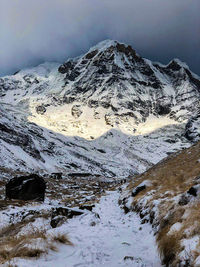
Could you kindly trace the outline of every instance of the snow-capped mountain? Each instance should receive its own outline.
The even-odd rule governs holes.
[[[32,171],[42,171],[46,172],[61,171],[67,173],[84,173],[101,175],[105,177],[112,177],[119,178],[142,172],[172,152],[191,145],[185,135],[185,124],[190,117],[198,113],[200,94],[200,78],[191,72],[186,64],[176,59],[165,65],[155,63],[143,58],[134,51],[132,47],[112,40],[106,40],[93,47],[85,54],[73,59],[69,59],[64,64],[52,63],[45,63],[33,68],[22,70],[13,75],[0,78],[0,143],[1,149],[0,154],[1,166]]]

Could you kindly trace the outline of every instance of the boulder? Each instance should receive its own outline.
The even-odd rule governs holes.
[[[76,117],[74,118],[79,118],[83,112],[82,113],[81,106],[79,105],[74,105],[71,110],[72,116]]]
[[[83,215],[84,211],[78,209],[74,209],[65,207],[58,207],[53,209],[52,208],[52,212],[50,224],[53,227],[51,228],[55,228],[59,225],[63,223],[66,219],[70,219],[74,217],[75,216]]]
[[[152,182],[148,180],[144,180],[143,182],[133,189],[132,193],[132,197],[134,197],[140,193],[140,192],[144,190],[148,187],[152,185],[151,183]]]
[[[27,200],[31,200],[44,201],[46,185],[44,179],[36,174],[33,174],[25,176],[15,177],[9,181],[6,185],[6,198],[12,199]]]
[[[181,196],[179,200],[178,204],[182,206],[186,205],[190,202],[190,198],[185,194],[181,195]]]
[[[51,227],[54,228],[55,228],[61,225],[65,222],[66,218],[67,217],[63,216],[59,215],[59,216],[52,217],[50,223]]]
[[[44,105],[41,105],[36,107],[36,112],[41,115],[43,115],[46,111],[46,109]]]
[[[189,194],[196,197],[197,195],[197,189],[196,188],[192,186],[187,192]]]
[[[137,186],[132,192],[132,197],[134,197],[139,193],[145,189],[146,189],[146,185],[140,185],[142,186]]]

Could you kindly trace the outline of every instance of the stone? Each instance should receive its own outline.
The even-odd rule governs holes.
[[[50,225],[54,228],[58,226],[57,225],[63,222],[64,220],[73,218],[75,216],[83,215],[84,211],[77,209],[73,209],[65,207],[58,207],[54,209],[53,208],[52,212]]]
[[[52,228],[55,228],[63,223],[66,219],[66,217],[64,216],[58,215],[60,216],[56,216],[52,218],[51,219],[50,224]]]
[[[96,222],[92,221],[90,224],[90,226],[94,226],[92,227],[96,226]]]
[[[132,197],[134,197],[139,193],[145,189],[146,189],[146,185],[140,185],[142,186],[137,186],[132,192]]]
[[[161,116],[169,114],[171,110],[170,105],[163,105],[159,104],[160,105],[157,105],[156,109],[158,110],[156,110],[159,116],[160,114]]]
[[[9,181],[6,185],[6,198],[11,199],[27,200],[31,200],[44,201],[46,185],[44,179],[36,174],[32,174],[25,176],[15,177]]]
[[[93,204],[83,204],[85,205],[81,205],[79,208],[82,210],[85,210],[92,211],[92,209],[96,206]]]
[[[36,107],[36,112],[41,115],[43,115],[46,111],[46,110],[45,106],[41,105]]]
[[[180,206],[183,206],[188,204],[190,200],[189,197],[184,194],[182,195],[181,196],[178,203]]]
[[[71,110],[72,116],[76,117],[74,118],[79,118],[80,117],[82,113],[81,106],[79,105],[74,105]]]
[[[191,187],[187,192],[189,194],[196,197],[197,195],[197,189],[195,187]]]
[[[62,180],[62,173],[58,172],[54,173],[51,173],[51,178],[60,180],[61,178]]]

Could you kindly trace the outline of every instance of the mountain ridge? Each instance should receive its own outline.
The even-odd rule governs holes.
[[[22,168],[41,171],[43,168],[47,171],[49,167],[48,161],[52,163],[51,171],[60,170],[69,172],[80,171],[100,174],[113,177],[126,177],[131,174],[141,172],[167,155],[182,148],[190,146],[190,141],[185,136],[185,125],[190,117],[197,113],[199,109],[200,85],[200,79],[190,71],[188,67],[177,59],[173,60],[167,65],[152,62],[139,56],[130,46],[112,40],[108,40],[98,44],[82,55],[73,59],[69,59],[61,65],[57,63],[47,63],[41,64],[37,67],[20,71],[14,75],[0,78],[0,99],[2,106],[2,115],[0,123],[6,127],[18,137],[11,140],[14,146],[21,149],[30,156],[29,163],[22,159]],[[2,152],[9,151],[8,134],[4,126],[0,130],[1,146],[5,148]],[[32,144],[29,149],[20,143],[16,128],[27,136],[28,143]],[[38,163],[31,154],[34,150],[39,158]],[[95,153],[98,149],[107,151],[101,154]],[[9,153],[4,164],[13,156]],[[74,162],[79,167],[75,168],[69,166]],[[1,152],[0,157],[5,158],[7,152],[3,156]],[[50,148],[53,141],[54,149]],[[120,166],[122,161],[125,166]],[[73,148],[69,147],[73,142]]]

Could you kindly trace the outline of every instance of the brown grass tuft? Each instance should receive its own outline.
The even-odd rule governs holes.
[[[60,243],[68,245],[73,245],[66,235],[65,234],[61,234],[59,233],[53,237],[53,240]]]
[[[174,234],[169,236],[165,235],[162,234],[162,238],[160,240],[158,237],[158,246],[160,253],[163,264],[164,264],[167,266],[168,266],[175,260],[177,251],[180,249],[180,240],[178,239],[178,235]]]

